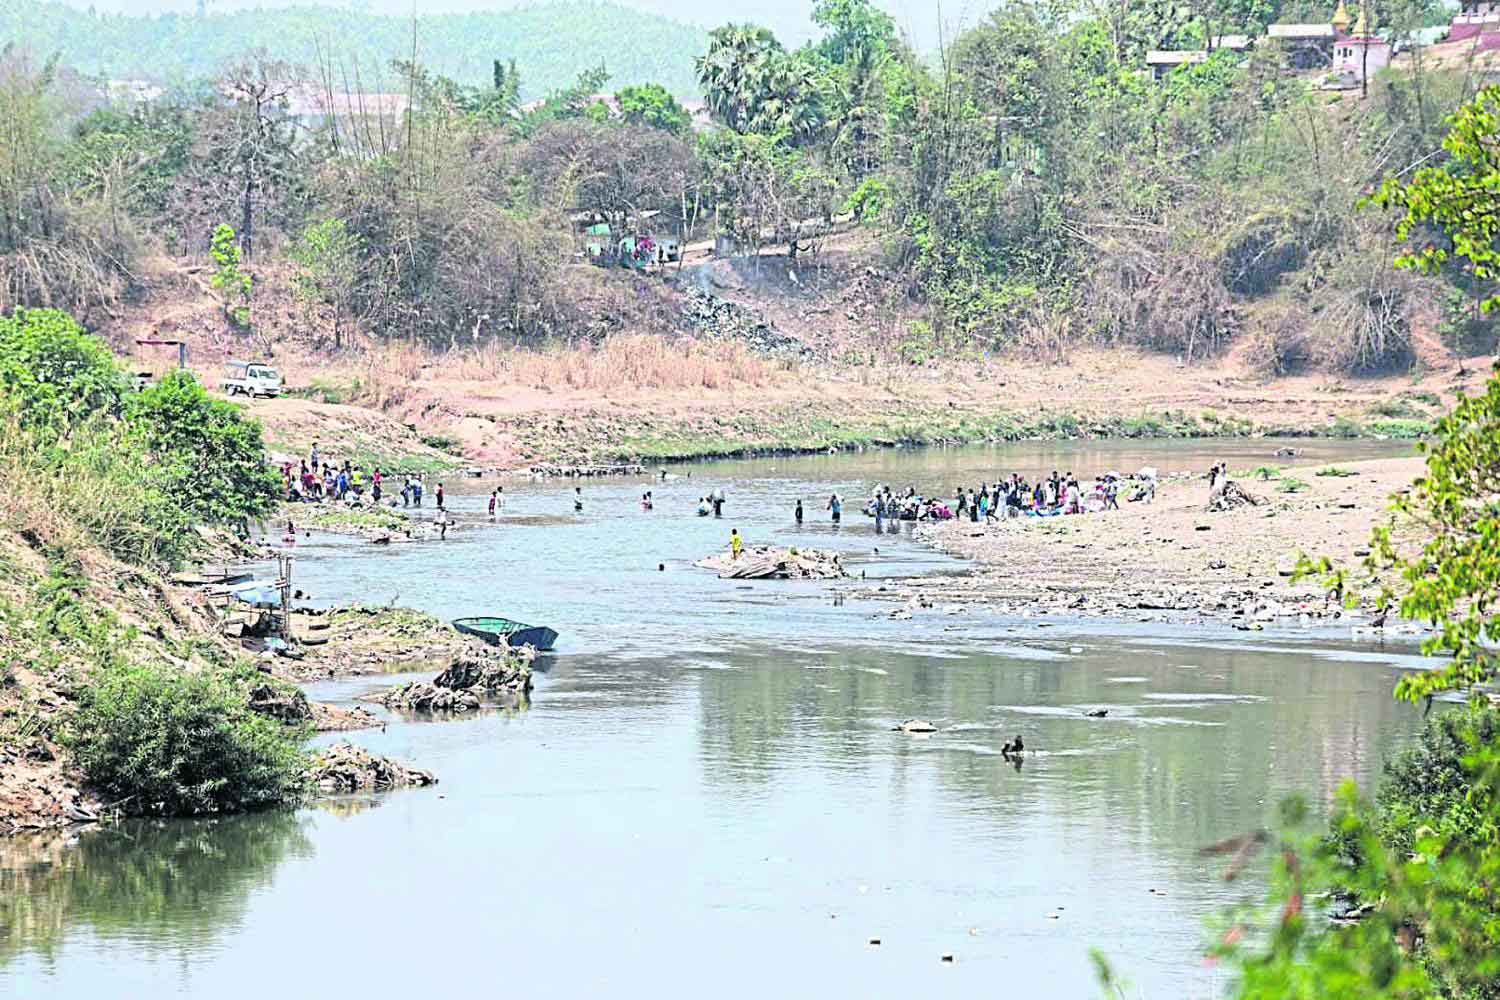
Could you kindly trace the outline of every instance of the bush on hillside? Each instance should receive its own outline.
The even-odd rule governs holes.
[[[250,710],[241,686],[222,677],[183,672],[169,667],[110,665],[82,692],[78,712],[67,722],[63,737],[91,786],[128,813],[144,815],[200,815],[248,810],[294,802],[300,794],[304,762],[295,731]]]
[[[69,314],[53,309],[17,309],[9,315],[0,315],[0,392],[12,398],[19,421],[28,429],[62,435],[74,422],[118,413],[127,382],[104,342],[88,334]]]
[[[1177,245],[1165,234],[1137,242],[1116,242],[1100,256],[1083,297],[1098,332],[1110,341],[1131,343],[1180,355],[1188,362],[1218,353],[1234,330],[1233,304],[1217,261],[1203,256],[1192,245]]]
[[[127,412],[132,434],[157,461],[171,470],[171,489],[175,499],[196,522],[232,524],[267,513],[277,504],[280,478],[266,462],[260,426],[235,405],[209,396],[191,372],[175,371],[130,400]]]

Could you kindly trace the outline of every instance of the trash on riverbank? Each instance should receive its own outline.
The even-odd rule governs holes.
[[[431,772],[410,767],[393,759],[373,754],[366,750],[349,744],[337,744],[316,753],[305,776],[308,783],[327,793],[385,790],[400,787],[422,787],[435,784],[438,780]]]
[[[840,579],[848,576],[841,563],[839,554],[828,550],[788,548],[761,545],[746,547],[737,560],[730,550],[708,556],[694,563],[696,567],[713,570],[723,579]]]

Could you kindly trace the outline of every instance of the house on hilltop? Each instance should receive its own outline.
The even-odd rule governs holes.
[[[1154,50],[1147,53],[1146,62],[1153,75],[1158,79],[1182,65],[1203,63],[1212,50],[1224,49],[1237,52],[1247,50],[1253,43],[1249,35],[1220,35],[1213,38],[1211,44],[1205,47],[1188,50]]]

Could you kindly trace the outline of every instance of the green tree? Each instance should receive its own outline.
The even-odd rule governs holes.
[[[105,343],[87,333],[70,315],[54,309],[18,309],[8,316],[0,316],[0,388],[11,400],[22,426],[51,435],[65,435],[71,427],[89,418],[119,414],[126,381]]]
[[[1493,139],[1500,127],[1500,87],[1488,86],[1454,113],[1443,146],[1449,157],[1442,165],[1419,168],[1409,181],[1388,178],[1371,199],[1375,204],[1401,210],[1396,233],[1401,240],[1422,239],[1422,247],[1398,256],[1397,266],[1435,275],[1455,259],[1482,283],[1500,279],[1500,152]],[[1486,314],[1500,304],[1500,295],[1491,294],[1480,303]],[[1434,229],[1443,235],[1432,239]]]
[[[812,12],[812,21],[825,30],[825,37],[816,44],[819,55],[835,65],[842,65],[862,57],[866,53],[883,53],[893,45],[896,36],[894,19],[868,0],[815,0]]]
[[[741,132],[750,131],[761,99],[762,81],[774,59],[785,55],[785,51],[769,29],[751,24],[731,24],[711,31],[707,52],[696,63],[699,81],[703,88],[709,110],[715,118],[730,128]]]
[[[1500,494],[1500,373],[1498,369],[1481,396],[1461,399],[1454,411],[1438,423],[1435,443],[1428,448],[1425,474],[1392,503],[1396,515],[1412,518],[1429,536],[1419,556],[1403,557],[1388,526],[1377,531],[1369,568],[1395,567],[1405,582],[1399,605],[1404,616],[1429,621],[1442,630],[1423,644],[1426,651],[1451,657],[1445,668],[1403,676],[1397,694],[1417,700],[1449,689],[1469,689],[1494,677],[1500,664],[1492,647],[1500,638],[1500,505],[1493,499]],[[1444,145],[1450,157],[1445,165],[1419,169],[1409,181],[1387,180],[1373,197],[1374,203],[1402,210],[1396,234],[1406,240],[1430,226],[1442,233],[1420,249],[1397,257],[1397,266],[1432,272],[1454,257],[1461,258],[1478,278],[1493,279],[1500,275],[1500,156],[1493,139],[1500,126],[1500,88],[1488,86],[1455,113]],[[1483,307],[1493,309],[1500,299],[1491,295]]]
[[[660,85],[653,82],[638,86],[625,86],[616,95],[621,114],[626,123],[652,127],[677,135],[685,134],[691,126],[691,117],[672,95]]]
[[[252,278],[241,269],[242,253],[232,227],[221,223],[213,230],[209,252],[215,269],[210,279],[211,286],[220,294],[225,314],[235,326],[248,327],[250,323],[250,304],[252,292]]]
[[[1491,1000],[1500,995],[1500,746],[1494,711],[1455,712],[1431,720],[1417,747],[1398,756],[1388,768],[1377,808],[1360,798],[1352,781],[1341,788],[1330,823],[1317,823],[1299,799],[1284,803],[1270,890],[1265,905],[1232,915],[1215,952],[1232,963],[1237,978],[1230,995],[1240,1000],[1408,1000],[1412,998]],[[1242,869],[1254,846],[1271,838],[1262,835],[1218,846],[1237,853],[1227,877]]]
[[[131,399],[128,414],[132,433],[154,460],[172,471],[175,499],[197,522],[240,526],[244,520],[268,513],[276,505],[280,479],[266,461],[260,426],[235,405],[209,396],[191,372],[177,370]]]
[[[352,302],[360,279],[364,244],[359,234],[350,231],[342,218],[330,217],[306,227],[290,252],[290,257],[299,265],[294,280],[298,295],[304,302],[325,304],[333,310],[334,347],[342,346],[342,321]]]

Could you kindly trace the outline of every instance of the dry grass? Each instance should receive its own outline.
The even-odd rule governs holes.
[[[738,342],[707,342],[683,338],[671,339],[649,334],[614,334],[597,344],[584,343],[537,348],[509,347],[493,344],[445,352],[407,343],[383,345],[364,357],[358,375],[357,401],[379,408],[403,400],[410,387],[437,371],[446,379],[605,392],[641,388],[673,390],[763,387],[791,368],[788,363],[766,360]]]

